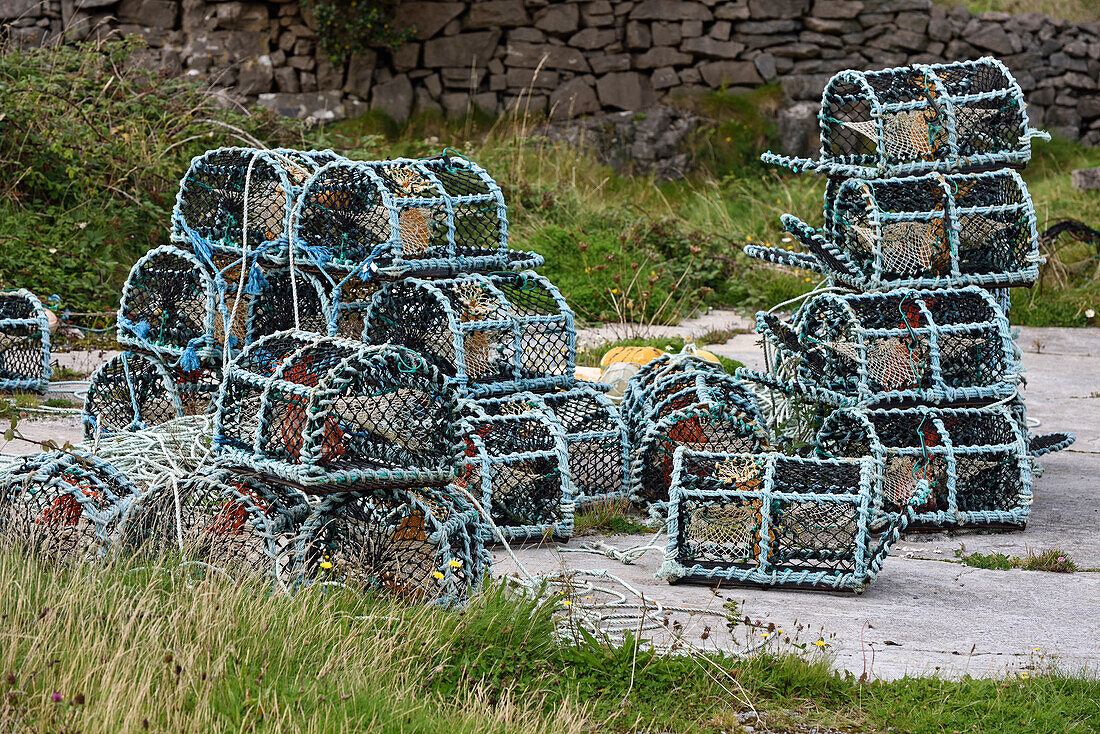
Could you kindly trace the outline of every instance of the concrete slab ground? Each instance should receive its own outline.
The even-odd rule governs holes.
[[[901,540],[874,584],[862,595],[736,588],[713,590],[707,586],[670,585],[653,577],[662,560],[662,550],[647,551],[634,565],[624,565],[603,555],[560,551],[556,545],[516,548],[516,556],[529,573],[550,573],[566,569],[607,569],[649,597],[670,606],[715,610],[727,601],[737,602],[740,615],[775,624],[788,635],[802,627],[797,641],[811,644],[823,635],[837,667],[888,679],[906,675],[997,675],[1052,661],[1071,671],[1100,670],[1100,572],[1088,571],[1072,574],[974,569],[955,562],[956,549],[1023,556],[1029,551],[1059,547],[1085,569],[1100,568],[1100,329],[1022,329],[1019,337],[1029,381],[1025,392],[1030,414],[1042,422],[1036,432],[1068,430],[1076,433],[1079,441],[1071,450],[1043,458],[1045,474],[1034,483],[1035,499],[1028,528],[1019,532],[910,534]],[[674,613],[687,631],[684,635],[700,647],[738,649],[748,641],[761,645],[758,630],[741,627],[730,634],[710,619]],[[37,439],[80,440],[78,417],[31,419],[21,429]],[[743,317],[714,311],[706,317],[661,335],[692,335],[751,326]],[[708,349],[759,368],[764,362],[754,334],[745,334]],[[619,548],[649,543],[653,535],[573,538],[567,549],[600,539]],[[495,550],[496,574],[516,573],[516,564],[500,549]],[[37,450],[32,445],[0,442],[0,454],[28,453]],[[593,345],[604,337],[598,332],[582,332],[579,343]],[[87,357],[90,368],[107,356]],[[701,629],[714,626],[704,642]]]
[[[773,623],[788,631],[803,625],[802,642],[813,642],[822,629],[837,667],[890,679],[906,675],[998,675],[1051,661],[1071,671],[1100,669],[1100,329],[1021,329],[1019,339],[1029,382],[1024,392],[1030,415],[1041,422],[1035,432],[1072,431],[1079,439],[1070,450],[1042,458],[1045,475],[1035,480],[1031,520],[1024,531],[993,533],[908,533],[897,546],[873,585],[860,596],[817,592],[732,588],[719,590],[720,598],[738,602],[741,614]],[[670,585],[653,577],[663,559],[661,550],[649,551],[631,567],[602,556],[543,548],[519,548],[517,558],[532,573],[571,568],[605,567],[662,604],[715,608],[714,591],[706,586]],[[1072,574],[974,569],[956,562],[955,551],[965,546],[966,551],[1025,556],[1029,550],[1060,548],[1087,571]],[[763,366],[763,355],[752,333],[707,349],[758,368]],[[621,549],[647,542],[641,536],[573,539],[571,547],[600,539]],[[499,574],[514,569],[514,563],[498,550],[494,555]]]

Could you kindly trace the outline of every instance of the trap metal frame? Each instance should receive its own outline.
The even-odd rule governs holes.
[[[912,519],[913,505],[929,492],[927,484],[919,488],[911,502],[895,513],[875,514],[876,495],[881,492],[882,463],[869,457],[854,459],[798,458],[775,453],[761,454],[695,452],[683,447],[676,449],[667,524],[668,542],[665,559],[658,576],[672,582],[687,581],[720,584],[741,584],[861,592],[876,578],[890,550]]]
[[[916,402],[939,404],[989,402],[1012,397],[1017,391],[1021,368],[1007,319],[988,292],[974,285],[959,289],[929,291],[905,289],[879,293],[855,294],[824,293],[806,302],[790,323],[764,311],[757,314],[757,330],[776,355],[768,357],[770,375],[742,368],[736,374],[748,380],[770,382],[783,371],[792,374],[795,387],[816,401],[836,406]]]
[[[445,155],[426,159],[399,159],[369,162],[338,160],[323,167],[306,182],[291,215],[292,239],[299,261],[327,271],[394,278],[418,275],[443,276],[472,271],[515,270],[543,265],[543,259],[533,253],[509,253],[507,209],[499,185],[478,165],[459,155]]]
[[[214,425],[214,442],[222,466],[242,467],[317,494],[388,487],[418,487],[444,485],[454,478],[463,445],[460,438],[457,396],[436,368],[410,349],[388,345],[372,346],[359,342],[298,331],[286,331],[267,336],[251,344],[225,369]]]
[[[760,160],[800,172],[812,171],[833,177],[878,177],[1022,167],[1030,160],[1032,137],[1050,138],[1046,133],[1030,128],[1022,89],[1004,64],[991,56],[976,60],[941,64],[916,64],[870,72],[847,70],[834,75],[824,88],[820,113],[821,155],[818,160],[788,157],[768,152]]]
[[[85,440],[91,441],[118,432],[131,432],[157,425],[184,415],[184,409],[173,378],[165,364],[155,357],[132,352],[123,352],[104,363],[91,375],[82,411]]]
[[[478,498],[483,509],[492,519],[495,529],[487,525],[482,529],[485,544],[499,543],[498,532],[506,542],[537,540],[553,537],[563,542],[572,536],[574,527],[575,491],[570,471],[568,449],[564,432],[560,424],[548,410],[532,401],[523,404],[489,400],[465,402],[462,426],[466,447],[464,465],[455,484]]]
[[[953,288],[968,285],[989,287],[1030,286],[1038,279],[1041,257],[1034,205],[1022,179],[1015,171],[1007,169],[973,174],[931,174],[920,177],[830,181],[825,200],[825,230],[818,231],[788,213],[781,217],[785,230],[795,235],[807,251],[798,253],[774,247],[746,246],[743,251],[755,258],[825,274],[834,282],[864,291],[900,288]]]
[[[40,300],[28,289],[16,289],[0,292],[0,391],[28,391],[45,392],[52,376],[51,355],[51,339],[47,312]]]
[[[816,441],[818,455],[832,457],[872,456],[883,465],[883,493],[876,499],[875,514],[895,512],[915,494],[917,485],[926,481],[932,490],[927,500],[916,504],[912,527],[997,527],[1024,528],[1029,517],[1032,498],[1032,459],[1026,437],[1008,407],[967,408],[914,407],[888,409],[840,408],[826,418]]]
[[[313,505],[294,542],[293,589],[316,583],[343,586],[434,605],[447,606],[464,603],[479,587],[489,572],[491,559],[483,544],[481,518],[474,506],[452,487],[407,489],[384,489],[369,493],[332,495]]]
[[[387,284],[373,296],[369,310],[363,317],[365,327],[362,340],[372,343],[390,343],[413,349],[439,368],[462,397],[481,397],[519,391],[571,387],[575,381],[576,337],[574,314],[557,288],[549,280],[531,271],[519,273],[467,274],[452,279],[430,280],[411,278]]]

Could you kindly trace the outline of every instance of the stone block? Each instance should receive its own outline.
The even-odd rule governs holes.
[[[614,29],[594,28],[590,27],[582,30],[569,39],[569,45],[586,50],[601,49],[617,41],[618,35]]]
[[[776,57],[769,53],[763,53],[756,56],[753,60],[753,62],[758,72],[765,81],[771,81],[778,77],[778,72],[776,62]]]
[[[709,37],[699,37],[685,40],[681,45],[681,51],[709,58],[726,59],[736,58],[747,46],[736,41],[719,41]]]
[[[472,3],[463,24],[465,29],[502,28],[507,28],[527,25],[531,21],[521,0],[480,0]]]
[[[754,19],[789,19],[800,18],[809,13],[812,0],[749,0],[750,17]]]
[[[640,51],[648,49],[652,43],[652,36],[648,25],[644,23],[636,21],[630,21],[626,24],[625,33],[626,48],[632,50],[638,50]]]
[[[673,87],[679,84],[679,78],[675,70],[670,67],[663,67],[655,70],[651,76],[652,87],[656,90],[661,90]]]
[[[582,52],[575,48],[560,46],[517,43],[508,43],[505,50],[504,63],[508,66],[526,68],[535,68],[541,66],[552,69],[560,69],[578,72],[588,72],[590,69]]]
[[[298,93],[300,88],[297,70],[284,66],[275,68],[273,73],[276,92],[285,93]]]
[[[838,19],[849,19],[857,17],[864,8],[863,3],[856,0],[814,0],[812,16],[817,18]]]
[[[693,57],[689,54],[681,52],[673,48],[661,46],[652,48],[634,58],[634,67],[638,69],[651,69],[666,66],[684,66],[692,63]]]
[[[180,8],[180,3],[167,0],[123,0],[117,9],[117,18],[124,23],[134,23],[138,25],[161,29],[170,29],[175,27]],[[267,18],[266,8],[264,8],[264,25],[266,29]]]
[[[441,38],[434,38],[425,42],[423,46],[423,64],[427,68],[484,66],[493,55],[501,35],[500,30],[490,30],[467,33]]]
[[[560,84],[560,74],[555,70],[544,68],[536,70],[523,68],[509,68],[506,73],[506,84],[508,88],[521,90],[529,88],[556,89]]]
[[[625,54],[593,54],[588,57],[589,63],[594,74],[601,75],[612,72],[621,71],[628,71],[631,67],[631,60],[629,56]]]
[[[371,108],[381,111],[396,121],[401,122],[407,120],[411,112],[414,96],[411,83],[405,75],[399,75],[392,79],[374,87],[371,102]]]
[[[375,68],[377,64],[377,55],[373,50],[354,54],[349,61],[344,87],[346,93],[353,94],[364,100],[369,98]]]
[[[550,96],[549,101],[552,120],[562,120],[593,113],[600,111],[600,103],[592,86],[581,77],[577,77],[559,87]]]
[[[655,46],[674,46],[679,44],[682,40],[681,23],[653,22],[650,27],[652,38],[652,44]]]
[[[257,103],[261,106],[284,116],[323,121],[329,121],[344,118],[347,114],[347,107],[344,105],[339,90],[317,93],[276,93],[260,94]]]
[[[580,10],[576,4],[564,3],[555,3],[539,11],[535,16],[534,21],[535,27],[548,33],[563,35],[573,33],[579,29]]]
[[[686,20],[697,20],[707,22],[713,20],[713,14],[707,6],[700,2],[689,2],[677,0],[643,0],[631,10],[629,17],[635,20],[681,21]]]
[[[762,84],[763,80],[754,63],[747,61],[716,61],[703,64],[698,67],[705,83],[713,89],[725,85],[755,85]]]
[[[597,95],[602,106],[625,110],[637,110],[645,108],[652,100],[653,94],[649,81],[636,72],[611,73],[602,77],[597,82]]]
[[[394,17],[394,25],[397,30],[404,30],[414,26],[416,30],[414,38],[423,41],[434,37],[450,22],[459,16],[465,8],[465,3],[459,2],[399,2],[397,6]]]

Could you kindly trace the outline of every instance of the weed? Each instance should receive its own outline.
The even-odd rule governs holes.
[[[1025,557],[1011,556],[1001,553],[986,554],[978,553],[965,554],[965,545],[955,551],[955,556],[965,565],[983,569],[1006,570],[1017,569],[1033,571],[1042,571],[1062,573],[1071,573],[1077,570],[1075,562],[1065,553],[1057,548],[1034,552],[1028,548]]]
[[[79,408],[82,404],[65,398],[57,397],[53,397],[45,400],[42,404],[43,406],[53,408]]]
[[[628,500],[604,501],[593,503],[578,511],[575,517],[575,530],[578,535],[598,533],[611,534],[634,534],[655,532],[654,528],[649,527],[639,522],[640,517]]]
[[[56,359],[51,364],[52,370],[52,379],[55,381],[67,381],[82,380],[88,377],[88,373],[83,372],[72,368],[66,365],[60,365]]]

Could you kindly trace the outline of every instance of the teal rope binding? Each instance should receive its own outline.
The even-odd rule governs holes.
[[[1025,433],[1008,408],[942,408],[919,406],[893,409],[840,408],[825,419],[816,442],[818,455],[833,457],[872,456],[883,465],[883,491],[874,508],[876,515],[889,514],[908,502],[918,484],[926,481],[932,490],[928,498],[915,506],[913,527],[940,528],[1024,527],[1029,517],[1032,498],[1032,459]]]
[[[291,588],[296,589],[315,584],[336,585],[407,601],[448,607],[462,604],[479,589],[490,570],[491,559],[484,546],[482,525],[478,511],[452,487],[382,490],[369,493],[331,495],[313,506],[294,539]]]
[[[931,172],[950,173],[1023,166],[1031,159],[1031,138],[1050,136],[1030,128],[1023,93],[1009,70],[997,59],[986,57],[973,61],[929,65],[919,64],[870,72],[847,70],[836,74],[824,88],[820,114],[821,156],[818,160],[788,157],[768,152],[760,159],[801,173],[811,171],[832,177],[876,178],[918,175]]]
[[[988,292],[973,285],[962,289],[927,291],[903,289],[881,293],[855,294],[822,294],[807,301],[789,323],[765,312],[758,314],[757,328],[776,355],[771,376],[742,368],[737,374],[746,379],[785,379],[789,372],[796,388],[815,400],[836,406],[920,402],[943,404],[1002,400],[1016,394],[1022,371],[1011,336],[1008,320]]]
[[[570,471],[568,447],[564,431],[556,417],[536,401],[516,396],[515,401],[492,399],[463,401],[462,432],[466,446],[464,463],[456,484],[472,494],[491,517],[495,529],[487,524],[483,527],[484,543],[536,541],[551,538],[566,540],[572,536],[574,527],[575,490]]]
[[[438,368],[462,397],[480,397],[517,391],[572,387],[575,381],[576,341],[574,315],[561,293],[545,278],[530,271],[515,274],[501,273],[490,275],[470,274],[442,280],[406,279],[384,285],[374,296],[364,318],[363,339],[369,342],[397,344],[416,351]]]
[[[47,312],[40,300],[26,288],[0,292],[0,391],[25,391],[46,392],[52,375],[51,358],[51,339]]]
[[[289,483],[316,495],[384,487],[439,486],[453,480],[462,446],[459,436],[457,396],[436,369],[411,350],[389,345],[377,346],[300,331],[286,331],[267,336],[250,345],[226,369],[216,407],[214,439],[222,466],[239,467]]]
[[[911,520],[914,505],[925,500],[929,490],[926,482],[916,488],[911,503],[890,514],[874,513],[882,482],[882,464],[870,457],[840,460],[791,457],[778,454],[712,453],[693,451],[680,447],[675,453],[668,519],[668,548],[658,576],[672,583],[683,581],[862,592],[877,576],[890,549]]]

